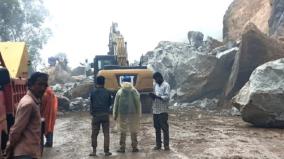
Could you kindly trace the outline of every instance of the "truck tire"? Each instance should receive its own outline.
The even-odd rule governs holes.
[[[152,113],[152,107],[153,103],[152,99],[149,95],[141,94],[140,98],[141,100],[142,109],[142,113]]]
[[[10,78],[8,70],[5,68],[0,68],[0,78],[1,76],[0,81],[0,85],[3,86],[9,83],[10,83]]]

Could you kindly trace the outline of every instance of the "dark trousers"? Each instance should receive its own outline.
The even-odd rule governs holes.
[[[157,147],[161,147],[162,143],[161,136],[161,129],[163,132],[163,137],[164,147],[169,147],[169,132],[168,117],[168,113],[163,113],[159,114],[154,114],[153,116],[154,126],[156,134],[156,145]]]
[[[104,152],[109,152],[109,145],[110,141],[109,130],[109,115],[107,114],[101,114],[93,116],[92,123],[92,146],[94,149],[95,150],[97,146],[97,139],[100,129],[101,124],[102,126],[104,137]]]
[[[52,148],[53,142],[53,134],[54,133],[50,132],[45,135],[46,139],[46,145],[51,146]]]

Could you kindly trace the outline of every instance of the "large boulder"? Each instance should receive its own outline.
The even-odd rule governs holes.
[[[203,43],[203,39],[204,37],[203,33],[196,31],[189,31],[188,33],[188,37],[189,43],[190,45],[196,47],[196,48],[200,47]]]
[[[233,105],[241,111],[241,115],[244,121],[251,123],[257,126],[274,127],[284,127],[284,58],[278,60],[269,62],[262,65],[257,68],[252,74],[249,80],[246,84],[240,91],[233,99]]]
[[[71,91],[71,97],[74,98],[80,97],[84,98],[88,98],[94,86],[94,85],[93,81],[87,81],[89,80],[85,81],[84,81],[75,86]]]
[[[209,36],[208,36],[203,45],[204,47],[205,45],[205,50],[204,48],[205,52],[207,50],[208,53],[213,52],[211,51],[219,47],[223,46],[223,43]],[[222,50],[224,51],[228,48],[227,46],[225,50]],[[231,48],[230,46],[229,48]]]
[[[255,24],[263,33],[267,33],[268,35],[269,29],[268,22],[271,16],[271,9],[272,9],[270,0],[234,0],[229,7],[224,16],[223,21],[223,37],[225,41],[229,41],[232,40],[234,41],[240,39],[242,35],[243,30],[246,25],[251,22]],[[281,1],[283,0],[278,0]]]
[[[158,71],[162,73],[166,81],[168,81],[175,94],[171,97],[181,102],[191,102],[198,99],[206,98],[206,97],[210,98],[218,96],[223,90],[225,84],[229,76],[236,52],[237,52],[238,48],[223,52],[218,52],[214,55],[210,54],[206,49],[203,53],[198,49],[196,49],[196,45],[183,43],[165,42],[160,42],[156,49],[146,54],[143,60],[152,67],[154,71]],[[204,46],[200,46],[204,48],[209,48]],[[207,43],[204,41],[203,45]]]
[[[235,95],[236,92],[240,90],[249,79],[250,76],[254,69],[263,64],[269,61],[278,59],[284,57],[284,45],[276,40],[268,37],[264,34],[254,25],[251,22],[246,28],[242,37],[241,45],[240,48],[240,52],[236,56],[231,74],[225,92],[231,96]]]

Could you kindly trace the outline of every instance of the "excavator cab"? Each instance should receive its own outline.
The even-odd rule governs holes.
[[[100,70],[104,69],[105,66],[111,66],[118,65],[117,61],[115,56],[111,55],[98,55],[96,56],[95,56],[93,64],[94,72],[94,79],[96,79],[96,76]]]

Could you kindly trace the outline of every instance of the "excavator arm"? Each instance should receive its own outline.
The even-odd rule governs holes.
[[[110,29],[109,42],[109,50],[108,55],[112,55],[116,57],[117,62],[119,66],[129,66],[128,59],[127,48],[127,44],[124,40],[124,37],[121,35],[119,30],[118,29],[118,24],[116,23],[112,23],[112,25]]]

